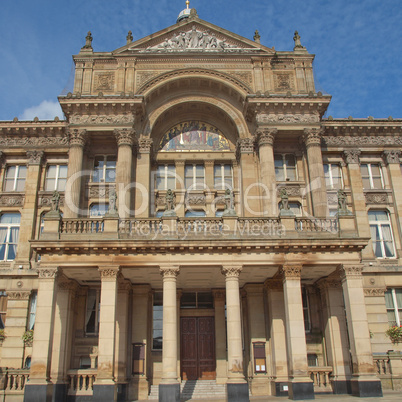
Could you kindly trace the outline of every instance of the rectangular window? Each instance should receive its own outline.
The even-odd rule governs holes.
[[[324,172],[326,184],[326,188],[329,189],[342,189],[343,187],[343,183],[341,166],[338,164],[331,163],[323,164],[324,168]]]
[[[22,165],[14,165],[7,168],[5,176],[4,191],[14,191],[19,192],[24,191],[25,183],[27,172],[27,167]]]
[[[381,168],[380,164],[376,163],[366,163],[361,165],[361,172],[363,184],[363,189],[382,189],[384,188],[382,176]]]
[[[0,218],[0,261],[11,261],[15,259],[18,241],[19,234],[20,220],[20,213],[3,213]]]
[[[218,190],[224,190],[228,189],[232,190],[233,189],[233,185],[232,166],[229,164],[215,164],[214,169],[214,188]]]
[[[157,167],[157,170],[155,178],[155,188],[158,190],[167,190],[169,189],[174,190],[176,187],[175,182],[176,184],[176,180],[175,166],[173,165],[161,165]]]
[[[266,371],[266,360],[265,347],[265,343],[261,342],[254,342],[253,344],[254,364],[254,368],[256,373],[260,372],[265,373]]]
[[[100,289],[89,289],[87,294],[86,315],[85,327],[87,335],[95,335],[99,333],[99,328],[100,306]]]
[[[368,212],[371,235],[373,250],[376,257],[381,258],[395,258],[395,249],[392,231],[391,224],[388,211],[378,211],[370,211]]]
[[[290,154],[274,154],[275,172],[277,182],[278,181],[297,181],[296,166],[296,161],[294,155]]]
[[[103,182],[116,182],[116,162],[117,158],[115,156],[107,155],[103,155],[101,156],[97,156],[95,159],[92,181],[96,183]]]
[[[308,332],[310,332],[311,328],[310,319],[309,307],[307,291],[303,286],[302,291],[302,302],[303,306],[304,322],[305,331]]]
[[[28,330],[33,330],[34,328],[36,315],[37,295],[37,291],[33,291],[31,294],[30,299],[29,309],[28,322]]]
[[[184,309],[188,308],[195,309],[209,309],[213,308],[213,296],[211,292],[183,292],[181,299],[180,307]]]
[[[205,188],[205,178],[204,165],[200,164],[185,165],[185,186],[186,190],[197,190]]]
[[[65,189],[67,178],[67,165],[49,165],[46,172],[45,187],[45,191],[65,191]]]
[[[155,292],[153,298],[153,338],[152,349],[157,350],[162,350],[163,332],[163,296],[162,292]]]
[[[385,293],[385,298],[388,320],[390,326],[401,326],[402,322],[402,288],[394,288],[388,289]]]
[[[0,329],[4,329],[5,327],[6,318],[7,308],[7,295],[5,291],[0,291]]]

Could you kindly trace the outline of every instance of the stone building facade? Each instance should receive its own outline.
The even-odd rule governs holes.
[[[222,389],[229,400],[247,401],[250,395],[288,395],[292,399],[313,399],[316,392],[351,393],[357,396],[380,396],[383,389],[402,388],[401,348],[385,334],[389,327],[401,324],[402,298],[401,252],[402,182],[401,165],[402,119],[335,119],[323,117],[332,97],[315,90],[312,66],[313,56],[303,46],[296,32],[294,51],[281,53],[260,43],[258,32],[251,41],[200,19],[195,9],[185,9],[175,25],[135,42],[129,32],[126,45],[112,52],[93,52],[91,33],[76,57],[74,91],[58,98],[66,119],[0,122],[1,187],[0,198],[0,288],[2,393],[7,401],[85,400],[102,401],[157,398],[161,401],[178,401],[188,384],[207,382],[212,389]]]

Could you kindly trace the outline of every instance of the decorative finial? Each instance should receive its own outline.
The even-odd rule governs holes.
[[[128,44],[132,43],[133,39],[132,31],[130,31],[132,30],[128,31],[128,34],[126,38],[127,40],[127,44]]]
[[[82,49],[92,49],[92,39],[93,41],[92,35],[90,31],[88,31],[88,33],[86,37],[86,42]]]
[[[253,38],[256,43],[260,43],[260,39],[261,37],[258,30],[256,30]]]
[[[189,9],[190,1],[188,0],[186,0],[186,8]]]
[[[304,48],[301,44],[300,38],[301,40],[300,34],[299,36],[298,31],[295,31],[293,39],[295,43],[294,50],[298,49],[302,49],[305,50],[305,46]]]

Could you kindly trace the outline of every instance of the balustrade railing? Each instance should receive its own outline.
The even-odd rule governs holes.
[[[374,362],[377,372],[378,375],[387,375],[391,374],[391,367],[390,360],[388,355],[374,355],[373,358]]]
[[[332,372],[332,367],[326,366],[317,367],[313,367],[309,366],[308,369],[309,375],[313,382],[314,386],[314,387],[318,387],[323,389],[327,388],[331,388],[330,380],[329,377]]]
[[[5,373],[5,389],[4,387],[6,393],[24,393],[25,386],[29,379],[29,375],[30,371],[29,369],[6,369],[4,375]]]
[[[338,232],[338,222],[337,218],[322,218],[324,219],[316,218],[301,218],[295,217],[295,227],[298,232],[325,232],[334,233]]]
[[[237,225],[236,229],[238,230],[239,234],[259,234],[280,235],[279,228],[281,223],[279,218],[237,218]]]
[[[104,222],[102,218],[97,219],[96,217],[91,219],[63,219],[61,223],[60,230],[60,234],[82,234],[99,233],[103,232],[104,226]]]
[[[68,393],[77,395],[81,394],[82,395],[91,395],[93,391],[93,385],[96,379],[97,370],[89,369],[77,369],[75,370],[68,370],[69,386]]]
[[[138,219],[124,219],[120,220],[119,225],[119,233],[121,234],[130,236],[130,237],[155,235],[162,232],[162,222],[161,218],[140,218]]]

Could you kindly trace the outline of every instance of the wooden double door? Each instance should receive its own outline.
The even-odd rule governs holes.
[[[214,321],[214,317],[181,317],[181,375],[183,380],[212,380],[216,378],[215,334]]]

